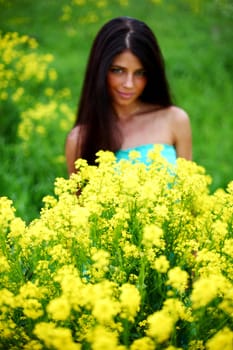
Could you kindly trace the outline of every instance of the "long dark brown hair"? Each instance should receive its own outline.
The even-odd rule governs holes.
[[[116,123],[116,116],[113,109],[107,86],[107,74],[115,56],[128,49],[140,60],[147,73],[147,84],[140,98],[142,102],[150,103],[164,108],[172,105],[172,100],[168,83],[166,78],[164,60],[162,54],[155,36],[149,27],[143,22],[134,18],[124,17],[118,17],[107,22],[100,30],[97,34],[92,46],[87,66],[79,103],[75,126],[79,125],[79,132],[76,156],[87,160],[89,164],[94,164],[96,152],[100,150],[109,150],[114,152],[120,149],[122,141]]]

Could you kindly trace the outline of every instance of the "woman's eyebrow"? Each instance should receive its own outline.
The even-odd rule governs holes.
[[[128,68],[120,64],[111,64],[110,67],[114,67],[126,69]],[[141,67],[139,67],[134,70],[136,71],[141,70],[145,70],[145,68]]]
[[[113,64],[111,65],[110,66],[110,67],[114,67],[125,68],[125,67],[119,64]]]

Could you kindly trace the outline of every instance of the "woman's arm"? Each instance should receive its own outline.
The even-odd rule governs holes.
[[[186,112],[181,109],[177,108],[174,114],[173,123],[173,131],[177,156],[178,157],[184,158],[188,160],[192,160],[192,134],[189,116],[188,116]]]
[[[75,172],[76,172],[75,165],[77,149],[78,133],[78,128],[77,126],[71,130],[67,137],[65,147],[65,153],[67,166],[68,174],[70,175]]]

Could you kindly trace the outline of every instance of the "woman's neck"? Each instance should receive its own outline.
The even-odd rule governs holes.
[[[134,104],[129,106],[114,106],[115,111],[119,122],[123,122],[123,123],[131,120],[136,116],[141,114],[141,112],[145,107],[144,103],[140,102],[138,102]]]
[[[119,106],[115,109],[118,121],[120,124],[124,124],[132,121],[137,117],[144,116],[155,112],[161,109],[161,106],[140,102],[132,106]]]

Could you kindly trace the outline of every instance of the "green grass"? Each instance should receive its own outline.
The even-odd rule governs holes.
[[[109,1],[106,9],[96,7],[97,1],[87,0],[83,9],[73,5],[71,19],[66,22],[60,20],[63,6],[72,3],[64,0],[18,1],[2,1],[0,3],[0,20],[2,33],[14,31],[36,38],[39,44],[38,53],[52,53],[55,58],[53,65],[58,72],[58,79],[55,86],[57,90],[67,87],[71,90],[71,98],[67,102],[75,114],[87,58],[92,41],[97,31],[106,20],[119,15],[126,15],[142,19],[152,27],[158,39],[166,60],[168,74],[176,104],[187,110],[191,119],[193,134],[193,160],[205,167],[213,179],[211,190],[226,186],[233,178],[232,174],[233,164],[232,158],[233,140],[232,136],[233,124],[232,112],[233,108],[233,69],[232,65],[233,19],[233,7],[229,1],[198,1],[166,0],[156,5],[149,0],[141,1],[129,0],[129,5],[124,7],[119,5],[119,1]],[[33,138],[26,153],[22,149],[18,139],[9,142],[7,136],[17,125],[17,112],[3,105],[0,109],[0,120],[11,120],[10,128],[0,131],[1,168],[0,175],[0,195],[5,195],[13,200],[18,214],[28,221],[38,216],[43,196],[52,193],[54,180],[58,176],[67,177],[65,162],[57,163],[53,160],[58,156],[64,154],[65,131],[61,131],[55,124],[49,132],[51,137],[44,142],[39,138]],[[80,23],[79,19],[84,19],[89,12],[99,15],[95,23]],[[41,100],[41,95],[35,91],[28,91],[32,96],[34,102]],[[195,3],[200,3],[199,11],[194,11],[193,7]],[[64,116],[60,114],[61,121]]]

